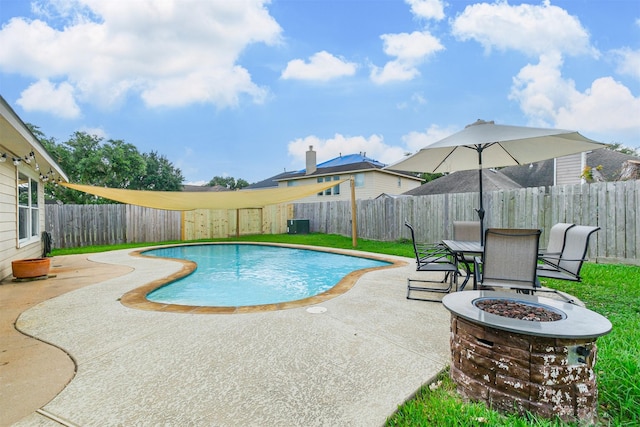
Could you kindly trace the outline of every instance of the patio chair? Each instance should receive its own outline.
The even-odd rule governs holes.
[[[479,242],[481,239],[481,229],[479,221],[453,221],[453,240],[460,241],[472,241]]]
[[[546,257],[553,257],[558,258],[562,252],[565,244],[566,234],[567,230],[575,226],[575,224],[569,223],[557,223],[550,229],[549,236],[549,240],[546,249],[540,250],[539,258],[542,260]]]
[[[405,221],[405,225],[410,231],[416,262],[416,271],[434,273],[440,272],[444,273],[444,278],[440,281],[431,280],[407,279],[407,299],[440,302],[440,300],[428,298],[412,296],[412,291],[443,293],[449,293],[452,288],[457,268],[453,261],[451,253],[441,244],[417,244],[414,229],[411,224]],[[430,283],[434,285],[438,283],[447,283],[449,284],[444,287],[440,287],[419,285],[413,283]]]
[[[481,227],[479,221],[453,221],[453,240],[458,241],[462,241],[481,242]],[[468,263],[473,263],[475,257],[478,256],[478,253],[466,253],[462,255]]]
[[[591,235],[600,229],[601,227],[591,226],[576,225],[567,229],[563,247],[559,256],[555,256],[550,254],[546,254],[539,259],[543,262],[537,266],[537,277],[541,277],[564,280],[581,282],[580,271],[584,261],[586,261],[586,256]]]
[[[536,274],[536,270],[539,244],[540,230],[534,229],[502,229],[490,228],[485,231],[484,250],[482,257],[475,257],[474,268],[475,277],[478,289],[499,287],[513,289],[525,293],[531,293],[540,287]]]

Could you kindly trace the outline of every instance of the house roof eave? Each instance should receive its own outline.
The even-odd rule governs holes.
[[[28,145],[32,151],[36,154],[40,168],[54,171],[63,181],[68,182],[68,177],[62,169],[24,123],[2,96],[0,96],[0,130],[2,151],[6,150],[11,155],[21,158],[29,152],[23,154],[24,149],[24,145]]]

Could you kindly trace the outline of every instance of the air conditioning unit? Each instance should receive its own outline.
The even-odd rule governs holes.
[[[291,220],[287,220],[287,234],[308,234],[310,229],[309,224],[309,220],[297,219],[293,219]]]

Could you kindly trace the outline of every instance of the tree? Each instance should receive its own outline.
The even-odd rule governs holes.
[[[143,189],[138,186],[140,182],[140,177],[144,176],[146,171],[146,162],[143,156],[134,145],[125,142],[121,140],[108,140],[102,147],[100,160],[103,166],[103,176],[98,176],[92,177],[102,185],[111,188],[136,189]]]
[[[106,165],[103,159],[101,144],[101,138],[81,132],[75,132],[70,140],[64,143],[56,144],[54,140],[41,140],[41,142],[65,172],[70,181],[74,183],[105,186]],[[65,203],[76,204],[99,203],[109,203],[109,201],[87,194],[56,185],[49,184],[45,187],[47,196]]]
[[[222,186],[230,190],[236,190],[244,188],[250,184],[245,180],[240,178],[236,181],[233,177],[227,177],[215,176],[205,185],[210,186],[215,186],[217,185]]]
[[[150,152],[142,155],[146,163],[146,168],[145,173],[141,176],[138,184],[138,188],[152,190],[175,191],[181,191],[184,178],[180,170],[174,167],[165,156],[159,154],[155,151]]]
[[[607,148],[616,151],[626,154],[638,156],[640,156],[640,154],[637,149],[626,147],[619,143],[610,143],[612,144],[607,144]]]
[[[429,173],[425,172],[420,174],[420,178],[422,178],[426,184],[426,182],[429,182],[442,176],[444,175],[441,173]]]
[[[47,138],[36,126],[28,125],[30,129],[65,172],[71,182],[81,184],[126,189],[168,191],[181,191],[184,178],[180,170],[176,168],[164,157],[155,152],[141,154],[135,146],[120,140],[104,140],[100,137],[82,132],[75,132],[69,140],[59,144],[53,139]],[[49,182],[45,188],[45,194],[48,198],[72,204],[103,203],[114,203],[111,201],[53,184]]]

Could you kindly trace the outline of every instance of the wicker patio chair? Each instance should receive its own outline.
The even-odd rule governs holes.
[[[440,300],[431,298],[413,296],[411,292],[416,291],[428,293],[449,293],[452,289],[457,268],[453,261],[451,253],[442,244],[420,244],[416,242],[415,234],[413,226],[405,221],[405,225],[410,231],[416,262],[416,271],[433,273],[438,272],[444,273],[444,277],[441,281],[431,280],[407,279],[407,299],[440,302]],[[435,286],[439,283],[448,283],[446,286]],[[428,282],[433,286],[425,286]],[[415,283],[421,283],[417,286]]]

